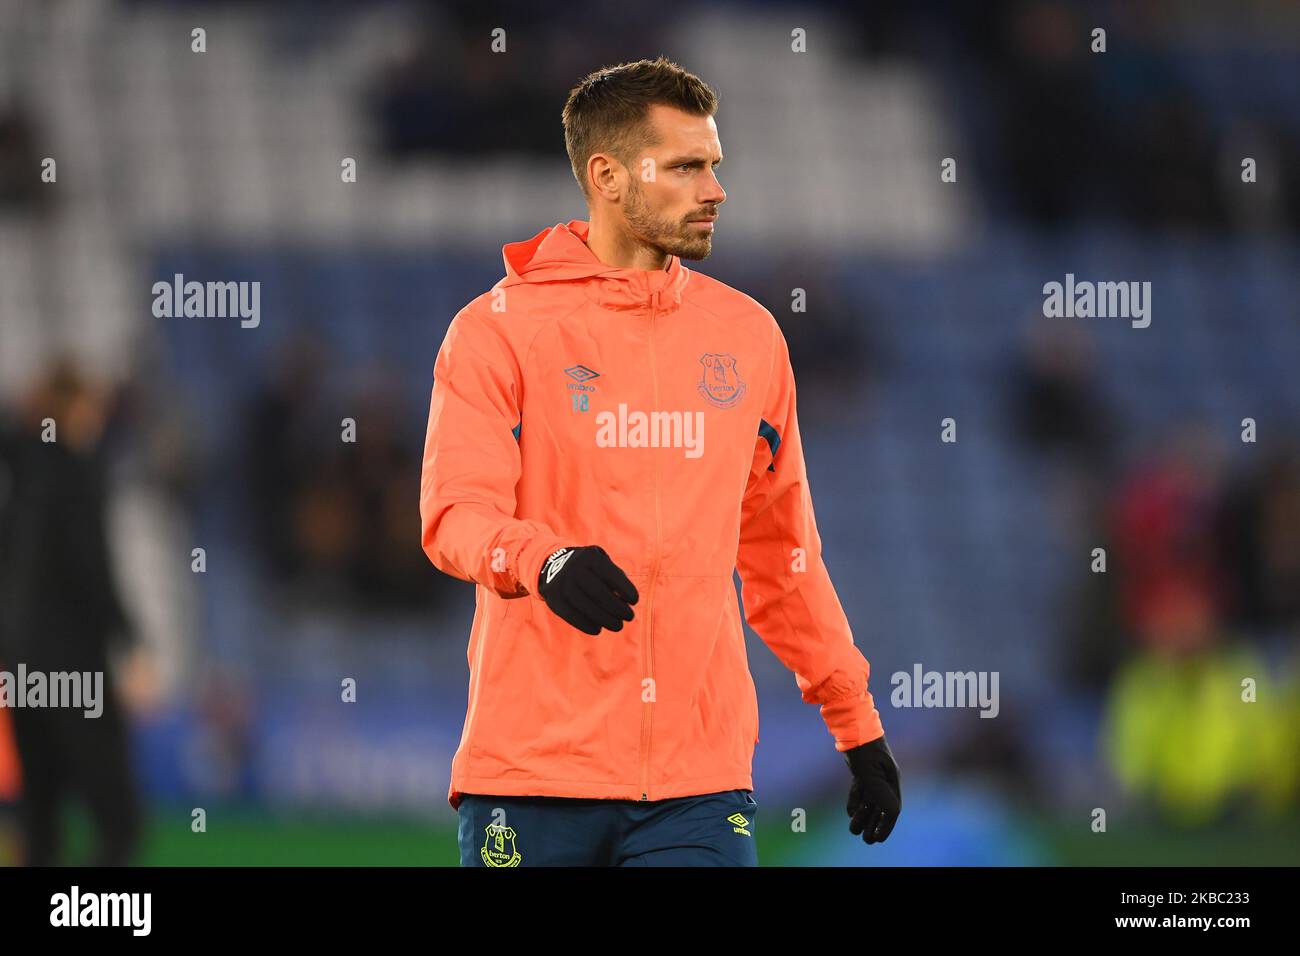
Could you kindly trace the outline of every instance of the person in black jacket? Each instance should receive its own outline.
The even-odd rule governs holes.
[[[28,671],[102,673],[101,711],[97,718],[71,707],[13,707],[11,714],[22,777],[19,818],[26,844],[25,863],[40,866],[58,863],[62,813],[70,799],[82,800],[97,836],[94,865],[118,865],[130,862],[139,841],[143,811],[132,773],[127,721],[109,668],[113,652],[136,641],[116,589],[105,526],[106,482],[101,442],[107,402],[72,365],[59,363],[43,377],[24,406],[22,419],[5,429],[0,446],[0,668],[16,675],[19,663]]]

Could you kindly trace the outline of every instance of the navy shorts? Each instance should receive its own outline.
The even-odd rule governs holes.
[[[586,798],[516,797],[464,794],[460,803],[458,840],[462,866],[758,866],[754,839],[757,804],[750,790],[735,790],[656,801],[638,801]]]

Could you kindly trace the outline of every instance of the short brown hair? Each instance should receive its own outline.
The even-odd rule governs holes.
[[[600,68],[583,79],[570,93],[562,114],[566,145],[574,174],[585,196],[589,198],[585,170],[588,159],[597,152],[610,152],[625,164],[629,164],[642,147],[654,144],[654,132],[647,121],[650,105],[666,105],[696,116],[712,116],[717,112],[718,96],[705,82],[661,55],[655,60],[644,60]]]

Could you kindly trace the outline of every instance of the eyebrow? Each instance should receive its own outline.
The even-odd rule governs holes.
[[[668,161],[667,165],[671,167],[682,165],[702,165],[707,162],[707,158],[696,156],[680,156],[672,159]],[[723,158],[721,155],[713,164],[720,164]]]

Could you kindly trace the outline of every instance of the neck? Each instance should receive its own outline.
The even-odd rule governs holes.
[[[597,215],[593,212],[586,244],[595,256],[603,263],[616,267],[648,271],[667,270],[672,262],[670,255],[637,239],[618,224],[613,223],[606,217]]]

